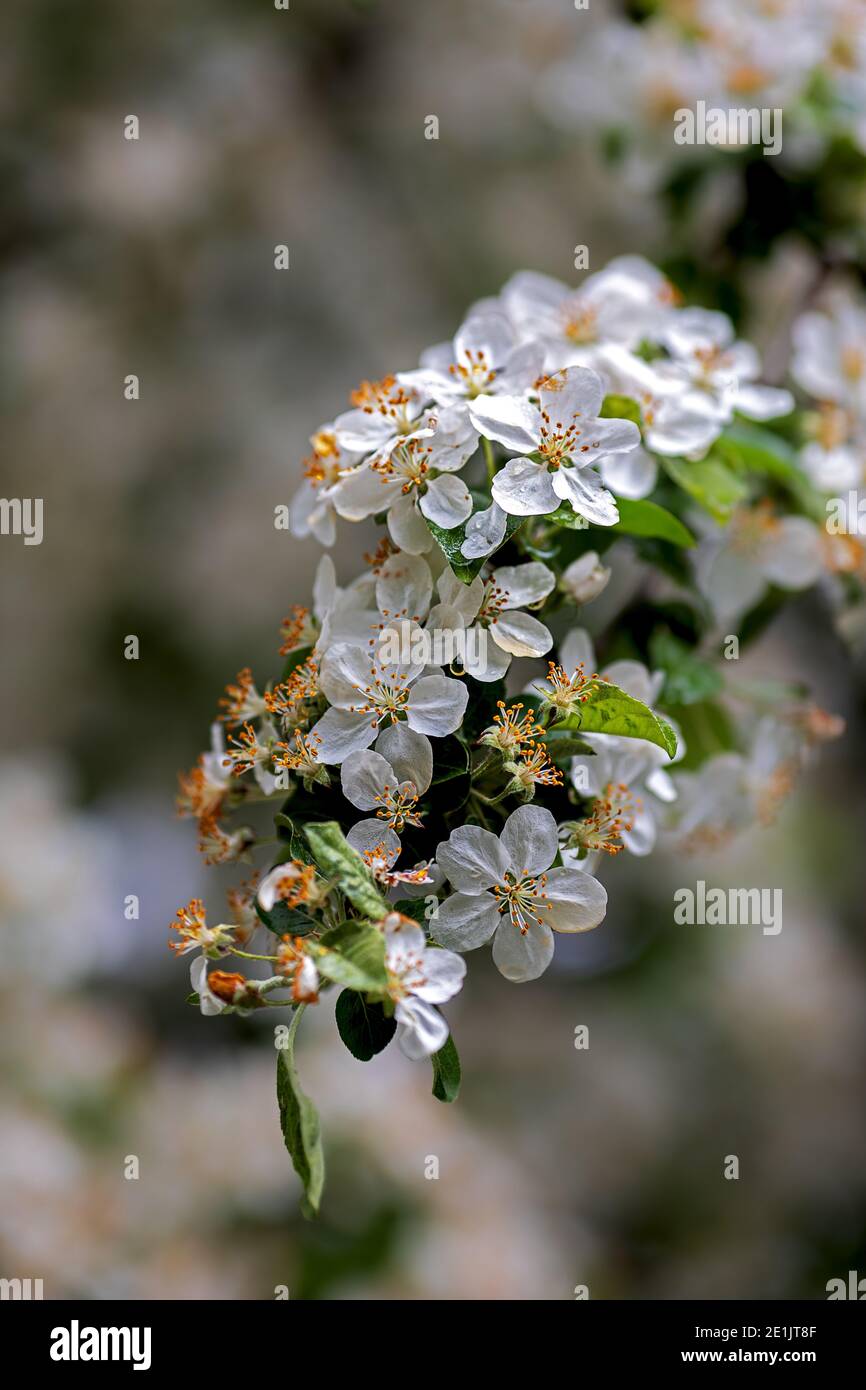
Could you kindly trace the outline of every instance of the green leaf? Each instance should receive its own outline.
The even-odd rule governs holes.
[[[290,1027],[287,1047],[279,1048],[277,1058],[277,1095],[281,1126],[285,1144],[304,1189],[304,1215],[315,1216],[318,1212],[324,1185],[325,1169],[319,1117],[314,1105],[301,1089],[294,1056],[294,1039],[300,1016],[303,1011],[303,1005],[298,1008]]]
[[[726,523],[735,506],[748,495],[749,488],[721,458],[711,456],[698,462],[690,462],[684,459],[664,457],[661,461],[669,476],[718,521]]]
[[[707,700],[682,707],[677,713],[677,719],[682,731],[686,752],[677,769],[686,771],[697,769],[709,758],[717,754],[734,750],[737,746],[733,725],[724,707],[717,700]]]
[[[485,556],[470,560],[463,556],[461,547],[466,538],[466,522],[454,528],[445,530],[425,517],[427,526],[447,559],[456,577],[467,585],[471,583],[489,557]],[[526,519],[525,517],[508,515],[506,519],[506,528],[502,544],[509,540]]]
[[[619,522],[611,529],[625,534],[661,539],[681,547],[691,547],[696,543],[691,533],[676,516],[656,503],[645,499],[635,500],[617,497],[616,501],[620,517]]]
[[[596,750],[583,739],[566,729],[553,729],[545,731],[544,742],[551,760],[558,765],[563,764],[575,755],[592,756],[596,755]]]
[[[290,909],[285,902],[277,900],[271,910],[265,910],[256,898],[255,909],[259,918],[267,928],[280,937],[286,934],[303,936],[318,928],[320,924],[308,914],[299,909]]]
[[[620,418],[627,419],[642,427],[642,412],[639,403],[634,399],[626,395],[618,394],[607,394],[604,399],[599,414],[601,418]]]
[[[425,926],[424,905],[425,901],[423,897],[411,899],[402,899],[394,903],[392,911],[411,919],[424,930]],[[435,892],[431,884],[431,893],[435,896]]]
[[[310,949],[320,973],[329,979],[352,989],[376,992],[386,990],[387,984],[383,933],[376,927],[356,920],[348,920],[329,930]]]
[[[359,911],[377,920],[388,912],[388,904],[379,893],[369,870],[360,855],[347,843],[337,822],[323,822],[304,826],[304,831],[317,865],[326,878],[334,879],[343,893]]]
[[[386,1047],[391,1040],[396,1029],[396,1019],[386,1014],[381,1003],[367,1003],[360,994],[345,988],[338,998],[335,1013],[338,1030],[341,1038],[348,1049],[358,1060],[369,1061]]]
[[[309,847],[291,818],[283,812],[278,812],[274,817],[274,821],[281,844],[285,846],[275,864],[282,862],[289,858],[308,864],[314,863]]]
[[[610,682],[600,682],[594,692],[578,711],[553,726],[555,730],[579,730],[584,733],[606,733],[620,736],[644,739],[664,749],[672,759],[677,751],[677,740],[673,729],[647,706]]]
[[[434,1097],[446,1104],[455,1101],[459,1093],[462,1073],[459,1056],[452,1037],[450,1034],[443,1047],[431,1057],[433,1069],[433,1082],[432,1093]]]
[[[589,523],[586,518],[575,511],[571,503],[566,501],[561,503],[559,507],[551,513],[545,514],[543,518],[544,522],[549,523],[572,530],[585,531],[589,529]]]
[[[665,671],[664,704],[692,704],[709,698],[719,693],[724,685],[720,671],[694,654],[689,645],[676,637],[666,628],[658,628],[652,635],[649,645],[652,666]]]

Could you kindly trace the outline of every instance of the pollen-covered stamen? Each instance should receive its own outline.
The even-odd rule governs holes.
[[[207,815],[200,820],[198,849],[207,865],[230,862],[239,858],[255,841],[255,834],[250,828],[244,827],[232,832],[227,832],[214,815]]]
[[[563,776],[550,759],[544,742],[530,742],[520,753],[518,760],[510,765],[515,777],[527,790],[537,785],[546,786],[562,785]]]
[[[573,672],[569,677],[563,667],[552,661],[548,663],[548,675],[546,679],[547,690],[541,691],[544,702],[562,716],[573,710],[575,706],[584,703],[594,695],[605,679],[596,672],[587,677],[582,663],[578,664]]]
[[[362,698],[362,702],[349,706],[349,712],[374,715],[371,723],[375,726],[384,719],[389,718],[393,724],[399,722],[405,717],[410,694],[410,686],[408,682],[400,679],[398,673],[391,675],[374,664],[371,668],[371,680],[369,684],[355,686]]]
[[[601,795],[593,801],[589,816],[580,821],[569,822],[565,828],[568,832],[566,842],[570,848],[580,848],[589,851],[598,851],[613,855],[617,854],[624,848],[621,837],[633,829],[634,818],[641,806],[640,799],[634,796],[625,783],[609,783]]]
[[[205,769],[204,755],[200,755],[198,764],[188,772],[178,774],[179,791],[176,802],[178,815],[182,817],[190,816],[199,820],[220,814],[226,793],[225,785],[215,781],[209,777]]]
[[[314,1003],[318,1001],[319,974],[313,961],[307,953],[303,938],[286,934],[282,938],[277,948],[275,968],[275,973],[284,976],[291,985],[293,999],[297,1002]]]
[[[806,433],[828,452],[846,445],[853,431],[854,422],[851,413],[832,402],[819,402],[817,410],[804,413],[803,421]]]
[[[376,794],[375,800],[380,803],[375,815],[385,821],[388,827],[398,832],[402,831],[406,825],[421,826],[422,820],[416,809],[419,799],[414,783],[406,782],[397,787],[386,783],[381,792]]]
[[[227,891],[227,902],[234,929],[235,943],[242,946],[249,940],[261,923],[255,908],[255,899],[260,875],[257,870],[246,880]]]
[[[576,345],[588,345],[597,341],[598,333],[597,311],[588,305],[582,304],[579,297],[574,297],[567,300],[562,307],[563,336]]]
[[[282,620],[280,632],[281,642],[279,654],[285,656],[298,649],[313,645],[318,637],[318,627],[309,610],[301,605],[294,605],[287,617]]]
[[[305,459],[303,465],[304,473],[314,487],[333,484],[342,476],[344,471],[340,462],[340,451],[334,434],[330,431],[320,431],[311,438],[313,453]]]
[[[425,487],[430,467],[429,459],[432,452],[432,447],[425,438],[415,437],[395,447],[389,455],[376,458],[371,464],[371,468],[379,475],[383,484],[399,479],[403,479],[402,492],[406,496],[414,489],[419,490]]]
[[[300,725],[310,718],[309,706],[317,699],[319,693],[318,680],[318,665],[314,658],[310,658],[294,670],[285,681],[281,682],[263,696],[267,712],[273,717],[281,720],[284,728]]]
[[[449,373],[460,381],[465,390],[466,395],[471,398],[483,393],[494,381],[497,375],[496,369],[491,366],[485,349],[465,349],[464,354],[464,361],[451,364],[448,369]]]
[[[205,952],[215,952],[231,945],[233,928],[222,924],[211,928],[207,926],[203,902],[198,898],[190,900],[186,907],[178,909],[175,918],[170,924],[169,930],[179,933],[180,941],[169,940],[169,948],[178,955],[182,955],[200,947]]]
[[[279,868],[284,871],[282,875],[272,887],[276,898],[285,903],[288,908],[294,908],[303,903],[317,904],[321,896],[320,887],[316,880],[316,871],[314,866],[305,864],[297,860],[289,860]]]
[[[386,421],[394,434],[409,434],[415,427],[415,417],[418,400],[417,396],[398,384],[395,375],[390,375],[377,382],[365,381],[350,394],[351,403],[368,415],[377,416]]]
[[[483,731],[479,743],[498,748],[505,753],[515,753],[522,745],[531,741],[540,731],[536,726],[534,712],[530,709],[525,712],[522,702],[506,708],[505,702],[500,700],[497,704],[499,713],[494,716],[493,724]]]
[[[491,578],[486,581],[481,605],[476,616],[475,621],[485,626],[495,623],[503,610],[508,599],[508,592],[500,586]]]
[[[294,731],[293,742],[279,742],[275,745],[274,758],[275,766],[288,769],[305,778],[314,778],[323,771],[323,766],[319,760],[318,749],[322,742],[321,736],[313,733],[305,734],[297,727]]]
[[[848,345],[843,348],[840,355],[840,360],[843,374],[848,381],[856,383],[862,378],[866,369],[866,353],[860,346]]]
[[[232,776],[239,776],[254,769],[256,765],[268,762],[271,756],[271,750],[260,742],[251,724],[246,722],[238,735],[230,735],[229,743],[235,745],[226,750],[225,766],[230,766]]]
[[[708,347],[694,347],[693,356],[697,364],[697,384],[707,389],[712,389],[714,385],[713,378],[715,374],[732,366],[732,356],[717,345],[712,345]]]
[[[574,453],[590,446],[581,446],[578,442],[584,433],[577,423],[579,416],[575,416],[569,424],[559,420],[554,421],[547,410],[541,410],[541,438],[537,448],[549,471],[555,471],[565,464],[569,464]],[[549,382],[544,384],[549,390]]]
[[[542,925],[552,908],[545,891],[547,874],[530,876],[525,869],[521,878],[507,872],[503,883],[494,886],[493,891],[501,915],[508,913],[513,924],[524,936],[533,925]]]
[[[253,680],[251,669],[248,667],[241,670],[236,677],[236,682],[228,684],[225,689],[225,695],[219,699],[218,704],[222,712],[218,717],[230,728],[242,722],[260,717],[266,710],[266,700],[258,693]]]
[[[380,539],[374,552],[365,552],[363,558],[374,574],[379,575],[390,557],[399,553],[398,547],[393,542],[390,537],[386,535]]]

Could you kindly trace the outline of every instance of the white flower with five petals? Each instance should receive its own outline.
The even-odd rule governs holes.
[[[441,603],[430,610],[428,629],[462,630],[466,635],[463,664],[467,674],[482,682],[492,682],[504,676],[514,656],[540,657],[550,650],[554,639],[542,623],[520,609],[542,602],[555,586],[555,575],[541,561],[497,568],[486,578],[478,576],[467,586],[448,567],[437,580]]]
[[[348,841],[363,856],[375,850],[377,857],[398,857],[401,847],[399,834],[406,825],[416,826],[422,823],[417,809],[419,799],[430,786],[433,773],[433,755],[429,740],[403,722],[385,727],[377,740],[375,750],[366,749],[343,762],[341,773],[343,795],[359,810],[375,811],[375,816],[358,822],[349,832]]]
[[[389,638],[386,628],[377,641],[370,643],[368,649],[340,642],[327,651],[322,661],[319,684],[331,706],[311,730],[311,737],[316,741],[319,761],[325,764],[338,764],[373,743],[382,724],[407,722],[411,729],[426,736],[444,737],[459,728],[468,700],[468,688],[463,682],[437,674],[426,674],[424,661],[393,661],[383,653],[383,643]]]
[[[540,386],[538,404],[520,396],[480,398],[469,405],[470,414],[478,430],[518,452],[495,476],[491,487],[493,499],[504,512],[521,516],[544,515],[556,510],[563,501],[570,502],[575,512],[598,525],[613,525],[619,518],[615,501],[590,465],[607,455],[627,452],[640,444],[640,433],[633,421],[597,418],[603,397],[602,382],[596,373],[575,366],[545,379]]]
[[[437,850],[436,861],[456,891],[441,904],[431,924],[433,937],[444,946],[462,951],[473,950],[493,938],[493,960],[503,975],[516,983],[540,977],[553,956],[553,931],[576,933],[596,927],[606,914],[607,894],[602,885],[588,873],[572,868],[550,868],[558,852],[557,824],[551,812],[539,806],[526,805],[511,813],[500,836],[475,825],[460,826]]]

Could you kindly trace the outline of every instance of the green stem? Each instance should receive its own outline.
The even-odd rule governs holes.
[[[231,954],[244,959],[259,961],[273,962],[279,958],[275,955],[256,954],[244,951],[238,948],[232,947]]]
[[[492,485],[496,472],[496,465],[491,441],[485,437],[481,435],[481,443],[486,465],[488,477],[488,482]]]

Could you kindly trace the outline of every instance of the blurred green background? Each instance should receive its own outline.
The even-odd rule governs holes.
[[[224,683],[248,663],[262,682],[273,672],[279,619],[308,596],[319,547],[273,529],[273,507],[291,501],[310,432],[340,411],[358,380],[415,364],[422,347],[452,335],[466,307],[524,266],[573,280],[574,245],[588,245],[592,270],[624,250],[661,260],[695,302],[725,306],[782,367],[788,325],[827,265],[862,280],[863,169],[851,147],[825,146],[789,177],[751,155],[717,154],[698,178],[635,191],[589,130],[553,122],[540,99],[551,65],[617,6],[577,13],[569,0],[439,0],[427,5],[292,0],[287,13],[262,0],[148,0],[6,0],[0,20],[2,143],[0,386],[7,419],[2,495],[45,498],[44,544],[0,539],[3,662],[0,781],[1,1028],[0,1275],[44,1278],[46,1298],[269,1298],[283,1284],[295,1298],[568,1299],[580,1283],[598,1298],[822,1298],[827,1278],[866,1268],[866,953],[863,926],[863,666],[837,638],[819,595],[800,598],[748,659],[755,674],[803,680],[849,724],[770,829],[698,863],[669,854],[609,865],[610,912],[601,929],[561,950],[543,981],[512,987],[477,953],[451,1017],[467,1074],[459,1104],[445,1108],[429,1096],[430,1072],[391,1050],[366,1067],[347,1054],[334,1033],[331,999],[307,1013],[298,1064],[323,1117],[330,1174],[321,1222],[305,1224],[275,1111],[272,1040],[257,1020],[206,1020],[184,1003],[188,974],[164,946],[173,912],[198,890],[218,915],[226,876],[198,865],[193,827],[174,818],[175,772],[194,763]],[[674,927],[672,889],[695,879],[784,888],[784,929]],[[342,580],[351,578],[373,530],[343,526],[335,557]],[[290,246],[291,270],[274,271],[274,245]],[[125,115],[140,117],[140,141],[123,140]],[[124,660],[125,635],[139,635],[141,660]],[[740,1155],[740,1181],[722,1177],[727,1154]],[[126,374],[140,376],[140,400],[123,399]],[[124,919],[126,895],[140,896],[140,920]],[[590,1050],[574,1050],[579,1024],[590,1026]],[[428,114],[440,119],[439,141],[423,139]],[[440,1179],[425,1179],[426,1156],[439,1157]],[[123,1177],[128,1155],[141,1161],[138,1181]]]

